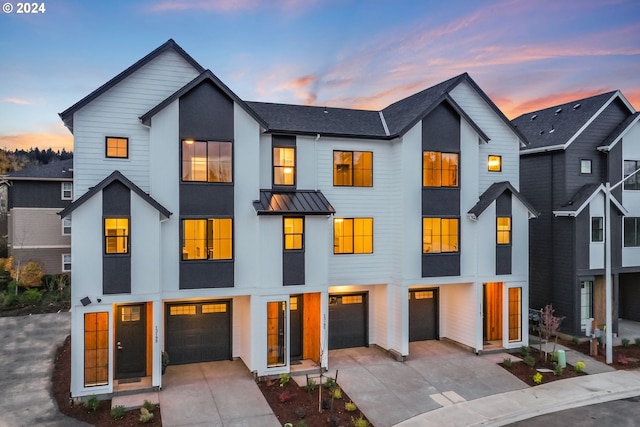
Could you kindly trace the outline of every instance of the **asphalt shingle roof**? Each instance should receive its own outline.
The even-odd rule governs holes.
[[[17,171],[11,172],[6,175],[9,180],[14,179],[34,179],[53,180],[57,179],[64,180],[71,180],[73,177],[73,159],[66,160],[49,163],[45,165],[40,165],[27,168]]]
[[[539,212],[535,210],[510,182],[506,181],[494,183],[486,189],[480,197],[478,202],[467,213],[474,218],[478,217],[502,194],[506,191],[510,191],[530,212],[531,217],[539,217]]]
[[[559,146],[568,142],[596,113],[601,107],[615,95],[617,91],[613,91],[536,111],[526,113],[512,120],[513,125],[524,135],[529,144],[522,150]]]

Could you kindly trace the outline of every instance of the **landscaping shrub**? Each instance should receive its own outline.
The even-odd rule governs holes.
[[[287,384],[290,380],[290,374],[286,373],[284,373],[279,375],[280,386],[282,387]]]
[[[503,365],[507,368],[511,368],[513,363],[510,357],[508,357],[503,359]]]
[[[307,392],[311,392],[311,391],[315,390],[316,386],[316,381],[313,379],[308,377],[306,387]]]
[[[336,383],[334,379],[328,376],[325,382],[325,387],[329,389],[333,389],[336,385]],[[640,338],[638,339],[639,341],[640,339]]]
[[[574,345],[578,345],[579,343],[579,338],[577,336],[573,336],[572,338],[572,342]]]
[[[521,346],[519,352],[522,357],[527,357],[525,356],[529,355],[529,348],[530,347],[522,345],[524,346]]]
[[[528,355],[523,358],[523,362],[529,366],[532,367],[534,367],[536,362],[534,357],[530,355]]]
[[[624,348],[628,348],[630,344],[630,340],[627,338],[623,338],[621,341],[621,343]]]
[[[140,416],[140,422],[144,423],[148,423],[149,422],[153,419],[154,415],[154,414],[150,412],[144,407],[143,406],[140,410],[141,415]]]
[[[156,408],[156,405],[152,403],[147,400],[145,400],[142,407],[146,409],[150,412],[154,412]]]
[[[563,371],[563,367],[558,363],[554,363],[554,375],[557,376],[562,376]]]
[[[351,401],[345,403],[345,411],[349,412],[353,412],[356,411],[357,408],[355,404]]]
[[[124,406],[120,405],[118,405],[113,408],[112,408],[110,413],[112,418],[114,419],[118,419],[123,418],[126,412]]]
[[[367,427],[369,426],[369,422],[361,415],[359,418],[353,418],[352,416],[352,425],[355,427]]]
[[[342,399],[342,391],[340,387],[337,387],[333,389],[332,393],[332,397],[335,399]]]
[[[84,402],[84,407],[88,409],[90,411],[94,412],[98,409],[99,405],[99,401],[95,395],[93,395],[88,398],[88,400]]]
[[[42,299],[42,294],[39,290],[30,288],[25,291],[20,298],[21,302],[25,305],[33,306],[39,304]]]
[[[574,366],[574,370],[579,373],[584,372],[585,367],[585,363],[581,361],[578,361]]]
[[[19,274],[14,274],[14,278],[15,277],[19,278],[18,282],[20,286],[27,287],[41,287],[43,274],[42,268],[39,263],[34,261],[30,261],[25,264],[22,268],[20,268]]]
[[[542,381],[543,377],[541,373],[539,372],[535,372],[537,373],[533,375],[533,380],[535,384],[540,384]]]
[[[635,342],[636,346],[640,346],[640,338],[635,338]]]

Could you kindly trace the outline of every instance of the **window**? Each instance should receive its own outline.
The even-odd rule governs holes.
[[[522,322],[522,288],[518,287],[519,288],[508,288],[508,300],[509,308],[508,314],[509,342],[516,342],[522,340],[522,330],[521,326]]]
[[[458,187],[458,175],[459,155],[454,153],[443,153],[439,152],[425,151],[423,154],[423,186],[428,187]]]
[[[624,247],[636,247],[640,246],[640,218],[636,217],[624,217]]]
[[[373,168],[372,161],[372,152],[346,151],[333,151],[334,161],[334,168],[333,181],[334,186],[372,187]]]
[[[640,168],[640,161],[632,160],[624,160],[624,177],[626,178]],[[640,190],[640,173],[639,173],[624,181],[624,190]]]
[[[100,312],[96,313],[88,313],[84,314],[84,387],[105,385],[108,383],[109,359],[108,342],[109,332],[108,312]]]
[[[373,253],[373,218],[334,218],[334,254],[362,254]]]
[[[295,185],[296,171],[295,147],[273,147],[273,185],[291,186]]]
[[[73,183],[71,182],[62,182],[61,187],[61,199],[64,200],[72,200],[73,196]]]
[[[125,254],[129,252],[129,218],[105,218],[105,253],[110,254]]]
[[[232,142],[204,141],[198,141],[187,139],[182,141],[182,181],[226,183],[232,183]]]
[[[593,314],[593,280],[584,280],[580,282],[581,319],[581,331],[586,332],[587,326],[587,322],[594,317]]]
[[[493,172],[501,172],[502,168],[502,157],[498,155],[489,155],[488,158],[488,171]]]
[[[71,219],[69,218],[64,218],[62,221],[62,234],[65,235],[70,235],[71,233]]]
[[[303,249],[303,239],[304,223],[303,218],[283,218],[284,238],[284,250],[298,250]]]
[[[580,162],[580,173],[583,174],[591,174],[592,172],[592,161],[589,159],[582,159]]]
[[[511,222],[511,217],[497,217],[497,237],[496,235],[498,245],[506,245],[511,244],[511,229],[512,231]]]
[[[458,252],[459,230],[459,220],[456,218],[441,218],[425,217],[423,220],[423,253],[453,253]]]
[[[71,271],[71,254],[63,254],[62,257],[62,271],[65,272]]]
[[[288,328],[286,324],[287,319],[286,310],[286,301],[273,301],[267,303],[266,335],[267,339],[267,367],[285,366],[286,362],[285,353],[286,343],[288,342],[287,333]]]
[[[232,218],[210,218],[208,219],[187,219],[183,220],[183,251],[182,260],[225,260],[232,259]]]
[[[170,315],[174,316],[181,315],[195,315],[196,313],[196,306],[194,305],[177,305],[175,306],[170,306]]]
[[[106,158],[128,158],[128,138],[116,137],[106,137]]]
[[[594,242],[603,242],[603,217],[593,217],[592,219],[591,234],[591,241]]]

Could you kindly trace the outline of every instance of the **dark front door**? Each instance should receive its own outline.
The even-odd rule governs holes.
[[[146,327],[145,304],[135,305],[117,306],[116,331],[116,378],[121,379],[135,377],[141,377],[146,375]]]
[[[366,294],[355,294],[351,295],[329,295],[329,349],[335,349],[368,346],[367,331],[367,313]]]
[[[290,297],[290,360],[300,360],[302,357],[302,326],[303,300],[302,295],[294,295]]]
[[[438,314],[437,289],[430,289],[426,290],[413,290],[409,292],[409,341],[417,341],[438,339]]]

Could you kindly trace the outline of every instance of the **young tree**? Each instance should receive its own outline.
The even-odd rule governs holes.
[[[551,337],[555,337],[554,343],[553,352],[555,352],[557,341],[557,333],[559,329],[561,323],[564,317],[558,317],[554,315],[555,310],[553,308],[551,304],[545,306],[541,313],[540,323],[539,326],[541,343],[543,339],[548,342]],[[547,353],[545,345],[545,362],[547,359]]]

